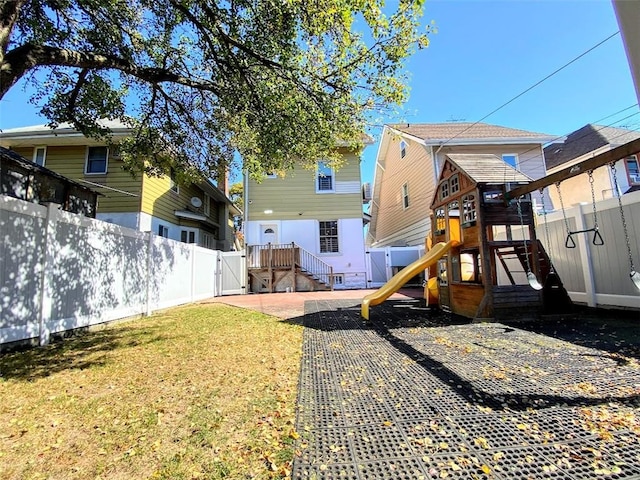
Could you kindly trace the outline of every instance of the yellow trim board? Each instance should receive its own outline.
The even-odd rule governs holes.
[[[423,256],[403,269],[395,275],[386,283],[376,291],[364,297],[361,306],[361,315],[364,319],[369,320],[369,307],[381,304],[383,302],[405,285],[408,280],[435,263],[441,258],[453,247],[460,243],[456,240],[452,240],[448,242],[439,242]]]

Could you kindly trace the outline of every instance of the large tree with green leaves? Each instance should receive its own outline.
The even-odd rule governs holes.
[[[392,12],[379,0],[0,0],[0,98],[20,81],[34,84],[36,93],[32,99],[53,126],[67,121],[88,136],[109,136],[97,119],[125,119],[136,132],[121,146],[122,156],[133,173],[145,169],[162,173],[172,164],[187,172],[210,175],[239,157],[254,177],[270,171],[285,171],[297,163],[310,163],[319,158],[335,159],[336,141],[358,148],[369,114],[406,100],[407,90],[403,61],[417,48],[427,45],[427,31],[419,32],[423,0],[399,0]],[[145,168],[140,159],[150,160]]]

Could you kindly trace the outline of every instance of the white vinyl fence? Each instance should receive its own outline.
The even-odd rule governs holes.
[[[40,344],[46,344],[51,334],[136,315],[149,314],[155,310],[196,301],[226,293],[241,292],[246,282],[226,287],[234,292],[224,292],[222,257],[224,253],[160,237],[59,210],[56,205],[43,206],[0,195],[0,344],[27,339],[38,339]],[[242,273],[236,275],[242,280]]]
[[[628,237],[625,236],[617,197],[596,202],[596,215],[600,234],[604,241],[604,245],[593,245],[594,232],[579,233],[571,236],[575,244],[575,248],[567,248],[567,230],[564,218],[566,216],[570,232],[593,228],[594,222],[593,205],[588,202],[566,209],[564,216],[561,210],[547,215],[548,231],[545,227],[544,217],[539,215],[536,234],[548,253],[564,285],[573,301],[591,307],[640,309],[640,292],[629,279],[630,269],[627,245],[628,240],[636,271],[640,270],[640,191],[621,196]]]

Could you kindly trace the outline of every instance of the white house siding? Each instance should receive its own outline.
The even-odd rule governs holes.
[[[335,254],[320,253],[319,242],[319,225],[318,220],[289,220],[249,221],[245,223],[245,235],[249,238],[259,239],[261,227],[267,224],[276,226],[278,234],[277,243],[282,244],[289,244],[293,242],[297,245],[308,251],[333,267],[334,274],[343,276],[344,282],[341,286],[336,284],[336,288],[366,288],[366,269],[362,219],[344,218],[338,219],[339,252]]]

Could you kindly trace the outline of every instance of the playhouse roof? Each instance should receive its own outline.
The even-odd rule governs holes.
[[[533,181],[530,177],[515,169],[500,158],[492,154],[447,154],[446,157],[470,178],[477,183],[502,184],[516,182],[523,182],[527,183]]]

